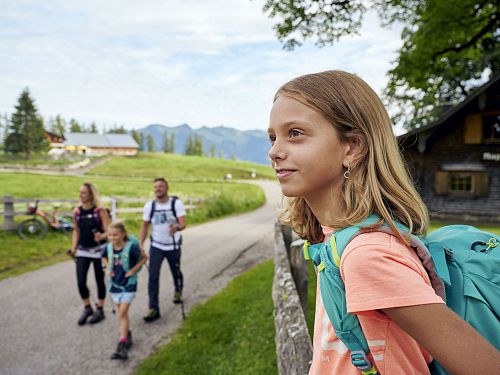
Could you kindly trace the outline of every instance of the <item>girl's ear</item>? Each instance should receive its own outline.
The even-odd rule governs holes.
[[[364,139],[360,134],[354,132],[347,135],[345,143],[347,147],[345,153],[343,163],[344,167],[348,169],[348,166],[353,164],[364,157],[366,153],[366,147]]]

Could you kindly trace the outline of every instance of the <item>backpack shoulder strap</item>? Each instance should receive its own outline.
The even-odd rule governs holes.
[[[177,222],[178,222],[178,219],[175,206],[175,203],[178,198],[177,196],[171,196],[171,209],[174,216]]]
[[[151,203],[151,209],[149,219],[150,224],[152,221],[153,215],[154,217],[155,207],[156,205],[155,200],[152,200]]]
[[[80,220],[81,212],[81,206],[78,206],[75,210],[75,220],[78,222]]]
[[[108,265],[110,273],[113,271],[113,246],[112,244],[108,242],[106,246],[106,249],[108,261]]]

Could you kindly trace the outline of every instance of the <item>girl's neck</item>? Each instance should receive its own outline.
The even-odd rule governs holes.
[[[115,250],[122,250],[124,248],[125,244],[124,240],[123,242],[122,240],[121,243],[113,244],[114,251]]]
[[[331,199],[326,200],[322,198],[306,198],[306,202],[316,218],[322,226],[332,227],[335,222],[341,217],[345,216],[345,208],[341,202],[341,200],[337,198],[335,199],[332,197],[339,197],[340,194],[336,195],[332,195]]]

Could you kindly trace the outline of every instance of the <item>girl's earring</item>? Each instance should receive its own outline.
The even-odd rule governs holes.
[[[349,179],[351,172],[351,164],[349,163],[347,167],[347,169],[344,173],[343,175],[345,179]]]

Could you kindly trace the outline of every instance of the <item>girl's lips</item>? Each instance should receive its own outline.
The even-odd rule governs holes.
[[[282,179],[288,177],[294,173],[295,171],[296,170],[282,169],[278,169],[280,170],[276,170],[276,174],[278,178],[278,179]]]

